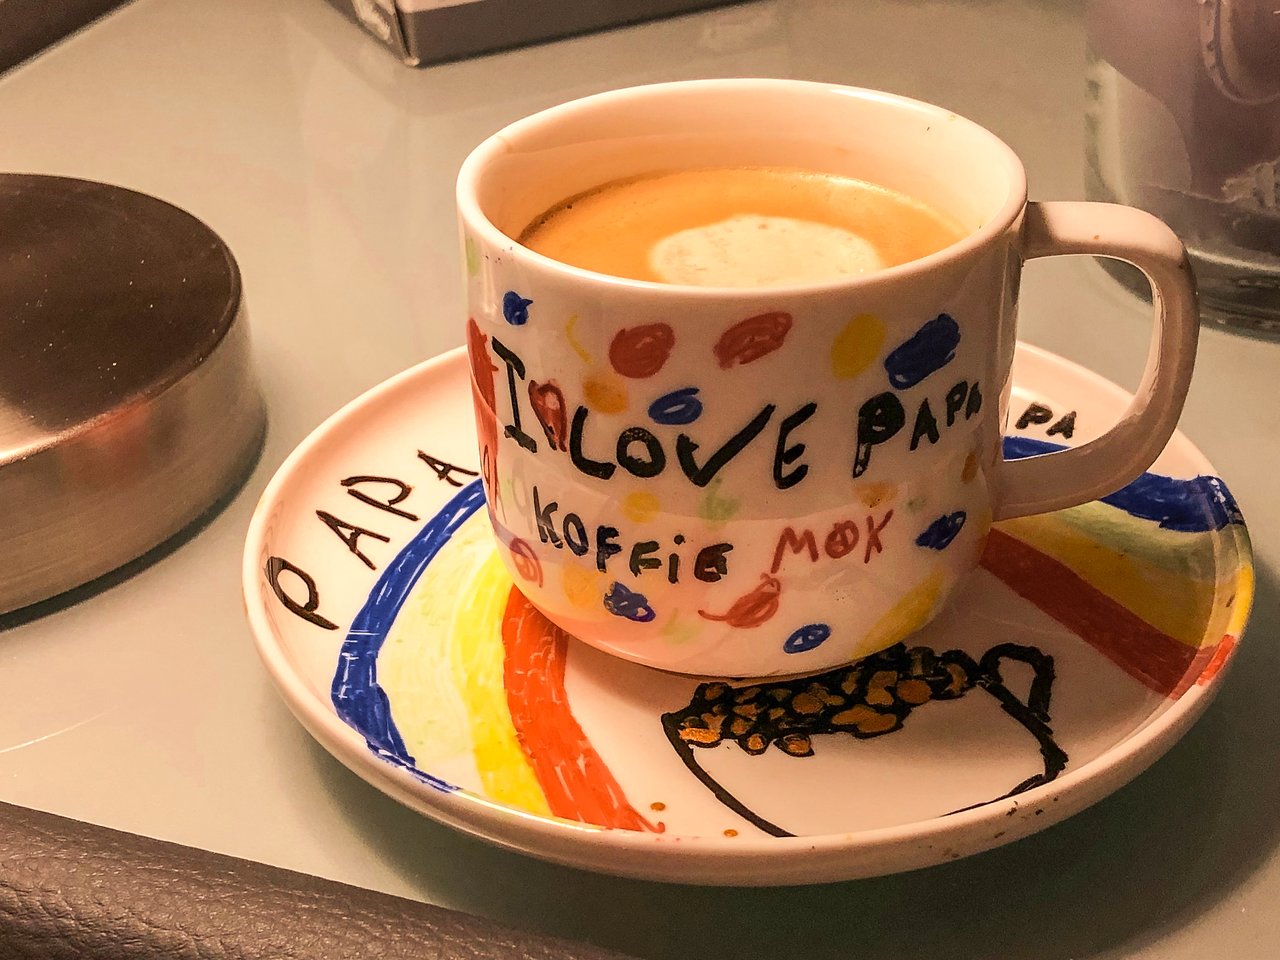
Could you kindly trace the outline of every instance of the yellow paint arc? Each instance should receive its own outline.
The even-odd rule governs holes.
[[[458,605],[452,628],[455,636],[451,659],[451,675],[467,711],[473,752],[484,795],[497,802],[549,817],[550,809],[528,761],[519,744],[507,704],[503,675],[504,651],[501,641],[502,620],[512,582],[495,551],[486,558],[466,591],[465,599]]]
[[[830,356],[832,372],[837,379],[852,379],[869,367],[878,357],[885,339],[885,324],[872,313],[863,313],[850,320],[836,337],[832,345]]]
[[[1239,638],[1243,632],[1252,604],[1255,585],[1255,576],[1252,566],[1246,563],[1237,573],[1234,591],[1229,592],[1227,598],[1223,599],[1224,608],[1228,599],[1230,603],[1228,617],[1228,623],[1225,632]]]
[[[485,514],[480,511],[463,524],[449,541],[450,562],[429,564],[398,614],[377,657],[378,679],[392,704],[408,707],[395,711],[394,720],[410,753],[425,770],[444,761],[467,760],[472,751],[465,705],[454,683],[450,663],[451,632],[457,603],[477,570],[493,552],[492,535]]]
[[[1219,589],[1215,581],[1198,579],[1183,572],[1170,571],[1148,562],[1143,557],[1103,543],[1055,515],[1042,515],[1001,522],[1003,531],[1062,563],[1097,590],[1114,600],[1154,627],[1185,644],[1197,646],[1204,642],[1216,643],[1220,637],[1206,637],[1204,627],[1209,621]]]
[[[566,339],[571,347],[583,362],[589,364],[593,363],[593,358],[577,338],[575,330],[579,318],[577,314],[572,314],[566,324],[565,329]]]

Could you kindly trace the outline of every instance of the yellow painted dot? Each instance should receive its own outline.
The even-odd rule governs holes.
[[[583,382],[583,390],[588,406],[597,412],[610,414],[624,412],[628,406],[628,397],[625,385],[618,376],[608,373],[596,373],[586,377]]]
[[[603,592],[603,577],[597,570],[566,563],[562,569],[562,586],[567,599],[575,606],[585,609],[593,609],[599,606]]]
[[[732,828],[728,828],[723,831],[724,836],[728,838],[732,838],[738,836],[738,831]]]
[[[464,247],[466,269],[468,277],[475,277],[480,272],[480,260],[477,248],[474,239],[468,236],[465,240]]]
[[[637,523],[646,523],[653,519],[660,511],[661,505],[657,497],[651,493],[638,491],[627,495],[622,501],[621,506],[623,514],[629,519]]]
[[[885,649],[902,640],[926,624],[932,616],[943,594],[944,576],[940,571],[935,571],[903,595],[873,626],[857,649],[856,656],[862,656]]]
[[[887,482],[874,482],[860,485],[856,491],[860,501],[869,508],[873,508],[897,496],[897,485]]]
[[[873,314],[863,313],[850,320],[834,340],[831,350],[832,372],[837,379],[850,379],[858,375],[874,362],[879,355],[885,339],[885,325]]]
[[[962,469],[961,478],[963,482],[968,483],[972,481],[976,476],[978,471],[978,458],[975,450],[967,456]]]

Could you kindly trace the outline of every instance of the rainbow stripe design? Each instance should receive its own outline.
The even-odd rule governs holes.
[[[479,782],[481,795],[506,806],[595,826],[657,831],[657,827],[635,811],[569,710],[564,684],[568,637],[528,604],[499,561],[488,524],[481,481],[474,481],[460,491],[421,531],[384,573],[353,623],[342,649],[331,695],[339,716],[365,736],[371,751],[442,791],[456,791],[458,782]],[[431,703],[431,709],[391,713],[391,703]],[[416,642],[425,631],[433,642]],[[446,562],[433,562],[446,550]]]
[[[476,480],[463,488],[427,523],[384,571],[348,630],[330,692],[337,713],[364,737],[373,753],[441,791],[467,789],[503,806],[592,827],[661,832],[663,827],[642,815],[632,804],[571,710],[565,679],[570,638],[536,611],[514,587],[498,557],[484,506],[483,484]],[[1247,615],[1253,582],[1241,517],[1223,483],[1212,477],[1177,480],[1148,473],[1116,495],[1075,509],[998,524],[990,535],[981,564],[1013,591],[1079,637],[1149,689],[1172,700],[1215,675],[1228,659]],[[1006,456],[1032,455],[1056,447],[1019,437],[1007,443]],[[681,705],[654,704],[655,729],[663,712]]]
[[[1238,556],[1220,555],[1238,541],[1218,533],[1230,525],[1243,534],[1243,519],[1233,498],[1220,478],[1203,476],[1184,481],[1148,472],[1127,487],[1099,501],[1051,514],[1006,521],[992,531],[981,564],[1018,593],[1158,694],[1176,698],[1198,679],[1207,680],[1225,661],[1236,642],[1252,599],[1253,569]],[[1024,437],[1005,438],[1005,458],[1013,459],[1064,449],[1059,445]]]

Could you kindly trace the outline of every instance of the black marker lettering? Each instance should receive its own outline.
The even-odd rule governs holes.
[[[515,440],[518,444],[531,452],[537,452],[537,442],[521,428],[519,405],[519,392],[516,385],[516,378],[525,379],[525,367],[523,361],[500,341],[495,336],[491,336],[490,343],[494,351],[505,362],[512,414],[512,423],[505,426],[504,435]]]
[[[541,503],[538,488],[534,484],[533,491],[533,506],[537,528],[541,542],[546,543],[550,542],[555,548],[560,548],[562,543],[554,528],[552,513],[558,509],[558,501],[550,501],[544,507]]]
[[[642,427],[631,427],[621,432],[616,445],[616,457],[619,465],[637,478],[649,478],[659,475],[666,465],[666,456],[659,440],[653,433]],[[647,453],[647,459],[631,454],[631,447],[637,443],[643,445]]]
[[[299,567],[280,557],[274,556],[268,558],[265,569],[265,574],[277,599],[292,613],[313,624],[327,630],[338,630],[337,624],[318,614],[319,596],[315,580]],[[286,571],[298,578],[306,589],[306,600],[300,603],[286,593],[280,581],[281,574]]]
[[[968,383],[962,380],[954,385],[947,393],[945,404],[947,426],[952,426],[963,407],[969,391]]]
[[[804,479],[809,469],[808,464],[799,464],[788,473],[784,473],[784,467],[792,463],[804,453],[806,446],[803,442],[787,446],[790,432],[800,426],[815,413],[818,405],[814,402],[810,402],[782,420],[780,425],[773,463],[773,480],[778,489],[783,490],[790,488]]]
[[[663,562],[656,557],[649,556],[658,550],[658,541],[649,540],[638,542],[634,544],[630,553],[629,568],[634,577],[638,577],[643,570],[660,568]]]
[[[596,559],[597,567],[600,572],[606,572],[607,562],[613,556],[623,551],[617,543],[618,528],[602,525],[597,528],[596,535]]]
[[[893,392],[884,392],[869,399],[859,408],[857,426],[857,445],[852,472],[854,479],[862,476],[868,467],[873,447],[888,440],[901,430],[905,423],[905,412],[900,401]]]
[[[725,443],[700,467],[693,457],[700,445],[683,433],[677,436],[677,455],[683,471],[695,486],[705,487],[723,467],[747,446],[763,429],[776,409],[775,405],[769,404],[745,426]]]
[[[361,560],[370,570],[377,570],[376,565],[359,549],[358,542],[361,536],[368,536],[383,542],[389,542],[390,538],[372,530],[355,525],[342,520],[327,511],[317,510],[316,514],[346,545],[351,553]]]
[[[584,556],[589,551],[589,540],[585,524],[576,513],[567,513],[564,518],[562,528],[564,540],[570,551],[577,556]]]
[[[1073,436],[1076,422],[1077,412],[1072,410],[1051,426],[1047,431],[1048,436],[1061,435],[1068,440]]]
[[[978,382],[975,381],[970,388],[965,410],[965,419],[967,420],[980,411],[983,401]]]
[[[732,550],[733,546],[727,543],[719,543],[702,548],[697,555],[694,565],[694,575],[699,581],[713,583],[718,581],[727,575],[727,561],[726,554]]]
[[[428,465],[439,479],[454,487],[460,487],[464,484],[452,476],[453,473],[459,473],[467,476],[474,477],[479,475],[476,471],[458,466],[439,459],[420,450],[417,454],[418,458]]]
[[[575,467],[585,474],[604,480],[609,479],[616,470],[616,464],[591,459],[585,456],[582,450],[582,437],[588,413],[586,406],[579,406],[574,413],[570,430],[569,449],[571,460]]]
[[[922,438],[927,437],[932,445],[939,441],[940,437],[937,421],[926,398],[921,403],[917,413],[909,449],[913,451],[917,449]]]
[[[362,475],[347,478],[341,481],[342,486],[347,488],[349,495],[365,503],[390,513],[415,522],[420,518],[416,515],[394,506],[406,499],[412,491],[412,486],[394,478]],[[396,487],[398,493],[386,500],[378,500],[354,487],[369,483],[389,484]]]
[[[1052,418],[1053,414],[1051,409],[1037,402],[1032,402],[1017,420],[1015,425],[1016,429],[1023,430],[1032,424],[1041,424],[1048,423]]]

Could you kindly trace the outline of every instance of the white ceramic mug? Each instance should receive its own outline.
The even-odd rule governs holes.
[[[1194,287],[1181,244],[1163,223],[1133,208],[1081,202],[1028,203],[1024,170],[1012,150],[988,131],[939,107],[880,92],[798,81],[745,79],[670,83],[616,91],[571,102],[516,122],[478,146],[460,170],[458,200],[468,268],[468,337],[483,475],[493,525],[515,582],[541,612],[572,635],[602,650],[655,667],[720,676],[764,676],[824,669],[892,645],[933,618],[959,580],[976,565],[991,520],[1067,507],[1112,492],[1149,467],[1174,429],[1191,377],[1198,325]],[[971,229],[963,239],[930,256],[853,279],[768,289],[706,288],[618,279],[549,260],[512,240],[542,211],[597,184],[652,171],[714,166],[790,166],[862,178],[915,197]],[[1014,462],[1002,460],[1001,445],[1015,339],[1018,282],[1024,260],[1058,254],[1094,254],[1129,260],[1147,273],[1155,290],[1155,332],[1145,375],[1129,412],[1110,433],[1077,449]]]

